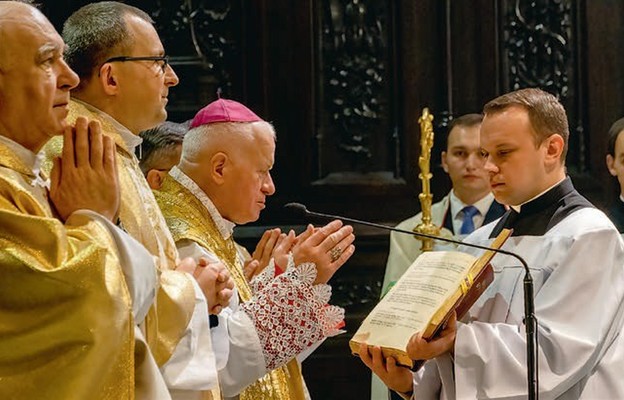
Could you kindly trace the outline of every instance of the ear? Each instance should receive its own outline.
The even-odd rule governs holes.
[[[564,148],[564,140],[562,136],[558,134],[553,134],[545,140],[546,150],[546,158],[547,162],[559,162]]]
[[[609,154],[607,154],[606,158],[606,162],[607,168],[610,174],[615,177],[616,175],[617,177],[617,172],[614,165],[615,164],[615,160],[613,156]]]
[[[150,169],[147,174],[146,177],[148,184],[152,190],[158,190],[161,188],[162,184],[163,181],[167,172],[154,169]]]
[[[215,183],[219,185],[223,184],[225,182],[226,176],[229,166],[229,160],[228,155],[223,152],[217,152],[212,156],[210,165],[211,169],[210,174]]]
[[[442,168],[443,166],[444,171],[448,174],[447,154],[447,152],[446,151],[442,151],[441,156]]]
[[[111,63],[105,63],[100,67],[99,72],[98,79],[106,95],[113,95],[117,94],[118,90],[118,82],[115,69]]]

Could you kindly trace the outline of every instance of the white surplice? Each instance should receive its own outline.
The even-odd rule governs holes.
[[[623,322],[624,276],[624,244],[611,223],[602,212],[594,208],[582,208],[568,215],[543,235],[510,237],[502,248],[520,254],[529,265],[534,282],[535,310],[538,321],[539,349],[539,379],[540,399],[611,399],[624,398],[624,380],[620,378],[624,365],[624,343],[619,335]],[[523,322],[523,269],[515,258],[499,254],[494,257],[495,280],[470,311],[469,323],[459,323],[453,359],[448,355],[427,362],[419,372],[414,374],[414,399],[523,399],[527,398],[526,342]],[[495,222],[470,235],[466,241],[488,246]],[[463,251],[479,254],[478,250],[463,247]]]

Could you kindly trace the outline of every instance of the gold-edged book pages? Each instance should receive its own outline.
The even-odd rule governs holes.
[[[490,261],[496,252],[487,250],[478,258],[469,254],[455,251],[434,251],[421,254],[398,281],[368,315],[349,343],[352,351],[356,355],[361,343],[366,343],[370,346],[380,346],[385,357],[393,356],[401,366],[413,367],[414,362],[407,356],[406,347],[412,335],[421,331],[425,340],[434,337],[455,309],[459,319],[463,316],[493,280],[494,276]],[[499,249],[511,234],[511,230],[504,229],[489,247]]]

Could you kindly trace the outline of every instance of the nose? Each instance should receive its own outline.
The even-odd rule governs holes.
[[[268,172],[267,177],[263,183],[262,189],[263,193],[267,196],[270,196],[274,194],[276,190],[272,177],[270,173],[269,174]]]
[[[481,153],[479,152],[471,152],[468,156],[466,162],[466,168],[470,171],[480,168],[482,168],[484,163],[484,159]]]
[[[490,174],[496,174],[499,170],[492,160],[492,158],[489,154],[485,159],[485,160],[483,168]]]
[[[69,91],[75,88],[79,84],[80,80],[78,76],[68,65],[64,60],[60,60],[60,68],[57,79],[57,84],[58,88]]]
[[[177,75],[170,64],[167,64],[165,72],[165,86],[170,87],[178,85],[179,81],[179,79]]]

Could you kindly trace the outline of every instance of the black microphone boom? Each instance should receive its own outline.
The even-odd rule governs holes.
[[[521,263],[525,271],[524,282],[524,305],[527,348],[527,372],[528,398],[532,400],[539,398],[538,367],[536,354],[537,344],[537,322],[534,310],[533,282],[528,265],[524,259],[518,254],[505,250],[463,242],[458,240],[405,230],[381,224],[339,216],[309,211],[305,205],[298,203],[288,203],[283,207],[299,218],[312,217],[318,217],[326,219],[337,219],[380,229],[388,230],[411,235],[418,237],[422,237],[479,249],[492,251],[514,257]]]
[[[472,247],[484,250],[489,250],[512,256],[519,260],[527,273],[529,272],[528,265],[522,257],[514,253],[499,249],[464,242],[457,240],[437,236],[428,234],[405,230],[385,225],[341,216],[308,211],[305,205],[298,203],[289,203],[284,206],[284,208],[289,210],[296,216],[301,218],[308,217],[318,217],[326,219],[337,219],[354,223],[373,227],[381,229],[393,231],[420,237],[452,243],[459,245],[464,245],[468,247]]]

